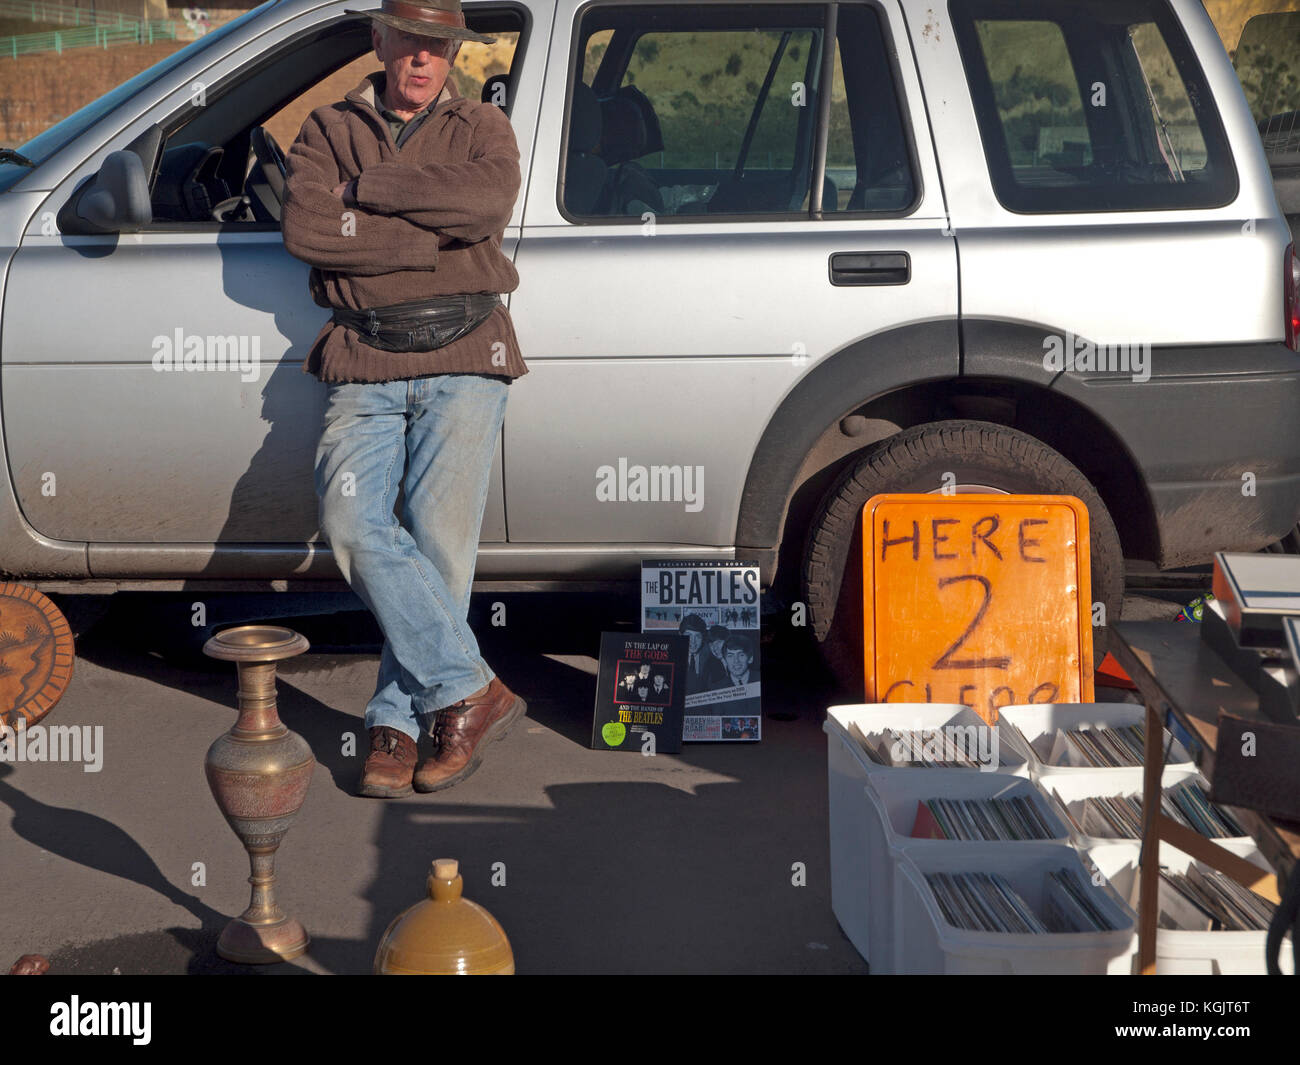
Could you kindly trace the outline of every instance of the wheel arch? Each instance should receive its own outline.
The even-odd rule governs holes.
[[[796,599],[805,534],[817,508],[846,465],[869,448],[898,433],[931,421],[970,419],[991,422],[1025,432],[1062,454],[1092,482],[1116,525],[1126,557],[1154,560],[1159,557],[1159,531],[1152,502],[1133,456],[1104,419],[1072,397],[1030,381],[998,374],[963,376],[959,372],[957,322],[950,320],[913,325],[864,339],[819,362],[789,394],[769,420],[751,460],[738,512],[735,543],[738,555],[757,558],[764,569],[764,583]]]

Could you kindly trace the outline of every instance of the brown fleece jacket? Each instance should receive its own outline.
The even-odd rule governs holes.
[[[310,288],[318,305],[362,310],[445,295],[512,292],[518,285],[518,274],[499,246],[521,184],[518,147],[508,117],[496,106],[469,101],[457,93],[450,79],[428,116],[398,150],[387,123],[376,108],[384,86],[383,73],[369,76],[341,102],[317,109],[308,118],[286,158],[288,175],[281,221],[284,243],[289,253],[312,266]],[[507,310],[501,305],[482,325],[460,340],[432,352],[390,353],[364,345],[355,333],[331,321],[319,332],[303,368],[326,382],[384,382],[442,373],[483,373],[515,378],[527,372]],[[355,179],[356,207],[347,207],[333,189]]]

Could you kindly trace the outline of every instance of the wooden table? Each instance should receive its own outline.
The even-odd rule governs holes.
[[[1201,639],[1199,623],[1121,622],[1114,626],[1110,650],[1139,689],[1146,707],[1146,741],[1143,810],[1144,826],[1140,868],[1138,972],[1145,975],[1155,973],[1157,907],[1159,884],[1159,843],[1167,842],[1277,904],[1280,896],[1278,878],[1291,877],[1300,854],[1300,825],[1280,822],[1255,811],[1232,809],[1276,873],[1268,873],[1159,812],[1164,753],[1161,743],[1164,722],[1170,714],[1195,738],[1190,754],[1207,779],[1212,781],[1220,711],[1250,720],[1267,721],[1259,712],[1259,696]]]

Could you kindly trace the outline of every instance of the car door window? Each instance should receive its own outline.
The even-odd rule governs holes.
[[[332,79],[328,76],[364,57],[370,48],[369,19],[359,18],[308,32],[278,50],[255,67],[241,71],[238,76],[210,86],[196,81],[190,88],[189,106],[172,115],[164,127],[165,138],[152,189],[153,228],[200,227],[255,223],[278,226],[278,203],[264,179],[272,160],[257,158],[252,134],[293,99],[300,98]],[[293,138],[288,137],[277,145],[284,151]]]
[[[491,45],[469,40],[462,43],[451,75],[457,90],[465,98],[495,103],[508,111],[513,99],[504,89],[511,71],[520,36],[518,31],[493,33],[496,39]],[[358,58],[314,85],[284,106],[262,124],[279,143],[287,146],[293,142],[309,114],[316,108],[342,99],[368,75],[383,68],[373,51],[367,50]],[[494,94],[493,87],[503,85],[502,90]]]
[[[915,201],[916,187],[893,73],[875,9],[868,4],[840,4],[827,102],[821,100],[828,17],[825,5],[735,6],[599,6],[588,9],[579,24],[559,200],[572,220],[642,219],[647,213],[676,220],[744,216],[808,217],[842,210],[903,212]],[[818,167],[815,136],[820,122],[827,122],[826,160]]]
[[[283,154],[294,141],[311,110],[343,99],[365,76],[383,69],[372,48],[369,18],[341,21],[303,35],[226,85],[192,86],[190,106],[171,117],[152,190],[153,228],[240,226],[278,228],[282,185],[275,179],[274,150]],[[481,9],[470,16],[471,25],[498,38],[492,45],[465,41],[452,74],[458,91],[473,99],[485,99],[509,110],[509,77],[519,51],[523,17],[517,8]]]

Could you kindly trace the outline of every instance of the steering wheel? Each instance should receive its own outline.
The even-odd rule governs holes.
[[[258,126],[251,129],[250,138],[256,164],[249,176],[248,190],[254,214],[261,221],[279,221],[281,206],[284,198],[287,170],[283,153],[276,141],[264,127]]]

